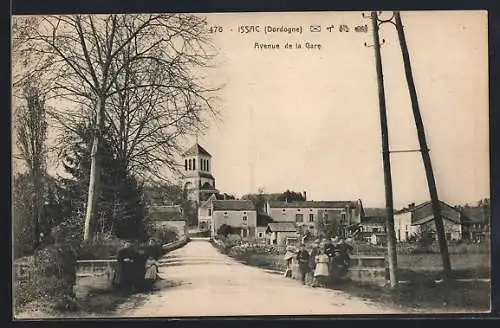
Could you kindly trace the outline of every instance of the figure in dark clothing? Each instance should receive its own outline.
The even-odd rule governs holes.
[[[299,267],[301,275],[301,281],[304,285],[305,284],[305,280],[306,274],[310,271],[309,264],[310,256],[306,249],[304,244],[301,244],[299,252],[297,254],[297,259],[299,263]]]
[[[316,256],[320,254],[319,245],[319,241],[315,241],[315,242],[311,251],[310,258],[309,266],[312,271],[314,271],[316,268]]]
[[[119,284],[122,289],[127,290],[133,290],[135,286],[135,282],[136,278],[134,274],[136,270],[135,269],[137,264],[138,256],[137,252],[132,245],[129,244],[118,252],[118,260],[120,264],[121,271]]]
[[[343,239],[342,238],[336,246],[336,250],[337,248],[340,252],[340,254],[343,262],[344,261],[347,267],[348,265],[349,267],[350,259],[349,253],[352,252],[353,248],[352,246],[346,243],[345,243]]]
[[[334,246],[330,240],[327,240],[324,246],[325,253],[325,255],[326,253],[331,260],[334,256],[335,247]]]

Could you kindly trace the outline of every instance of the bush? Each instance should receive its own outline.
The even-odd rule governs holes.
[[[15,281],[14,286],[14,304],[16,312],[22,307],[37,300],[42,300],[47,301],[59,299],[63,295],[68,295],[71,293],[72,285],[67,280],[59,278],[55,276],[46,276],[35,274],[28,280],[24,281]]]

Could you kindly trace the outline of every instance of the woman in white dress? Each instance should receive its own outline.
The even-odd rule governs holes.
[[[329,258],[327,254],[325,252],[323,248],[320,248],[320,253],[315,257],[316,267],[314,272],[314,276],[315,282],[314,286],[325,287],[326,287],[328,281],[329,275],[329,270],[328,266],[329,262]]]

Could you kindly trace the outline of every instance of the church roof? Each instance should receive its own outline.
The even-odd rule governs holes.
[[[203,155],[211,157],[210,153],[197,143],[194,145],[185,152],[184,151],[183,156],[194,155]]]

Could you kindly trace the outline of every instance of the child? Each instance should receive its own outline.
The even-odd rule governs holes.
[[[326,287],[329,276],[329,269],[328,267],[330,259],[323,249],[320,248],[319,253],[316,257],[316,259],[315,257],[316,267],[314,271],[314,276],[315,282],[314,286],[325,287]]]

